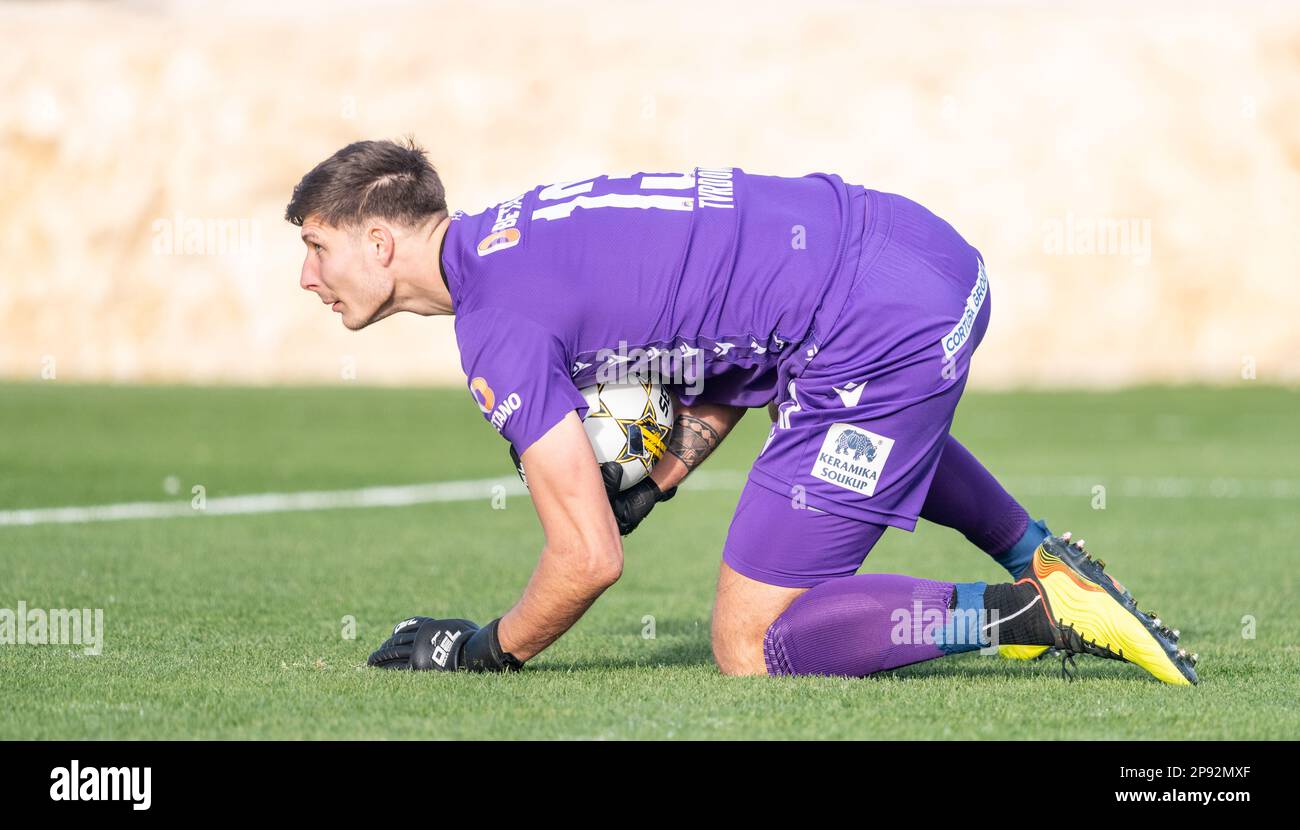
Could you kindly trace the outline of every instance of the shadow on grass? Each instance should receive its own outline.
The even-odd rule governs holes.
[[[666,618],[657,621],[655,637],[649,639],[626,633],[626,629],[584,632],[584,645],[592,646],[585,654],[557,656],[535,665],[538,671],[562,671],[666,667],[714,667],[707,623],[702,626],[696,618]]]
[[[995,682],[1050,679],[1068,682],[1061,674],[1060,659],[1052,657],[1026,661],[971,654],[914,664],[860,678],[864,682],[883,680],[909,681],[942,680]],[[651,649],[633,657],[611,657],[605,654],[558,659],[530,665],[530,670],[561,672],[631,669],[704,667],[716,671],[707,639],[691,636],[674,638],[670,641],[658,641]],[[1076,681],[1150,679],[1140,668],[1076,655]]]

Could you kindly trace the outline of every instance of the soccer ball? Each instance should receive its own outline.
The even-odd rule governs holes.
[[[583,422],[598,463],[617,462],[623,470],[621,489],[626,490],[644,479],[665,451],[672,424],[673,412],[671,397],[665,387],[649,382],[598,383],[580,390],[589,408]],[[520,477],[527,487],[527,480],[518,453],[511,447],[510,453]]]
[[[597,384],[580,390],[589,405],[583,424],[599,463],[614,461],[623,468],[621,489],[627,489],[644,479],[664,453],[671,430],[673,415],[671,397],[664,386],[647,382]]]

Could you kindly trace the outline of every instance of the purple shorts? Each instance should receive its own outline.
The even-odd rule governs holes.
[[[806,588],[830,578],[854,574],[885,526],[914,530],[965,385],[971,357],[987,329],[990,310],[989,288],[982,257],[948,223],[904,197],[867,190],[866,228],[854,251],[859,266],[843,298],[818,310],[810,337],[779,364],[778,418],[750,474],[728,536],[723,559],[736,571],[769,584]]]

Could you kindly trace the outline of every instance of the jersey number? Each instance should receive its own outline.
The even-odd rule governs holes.
[[[549,185],[539,192],[539,202],[555,202],[536,208],[532,214],[532,219],[554,220],[568,218],[576,208],[592,209],[599,208],[628,208],[691,211],[694,207],[694,193],[688,196],[643,193],[644,190],[695,190],[696,180],[694,173],[658,176],[641,175],[633,188],[634,177],[608,180],[627,184],[626,189],[634,192],[615,192],[594,196],[588,195],[594,186],[595,179]]]

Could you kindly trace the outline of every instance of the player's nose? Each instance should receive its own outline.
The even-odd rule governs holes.
[[[304,262],[300,276],[300,285],[304,290],[313,291],[320,287],[314,271],[308,262]]]

